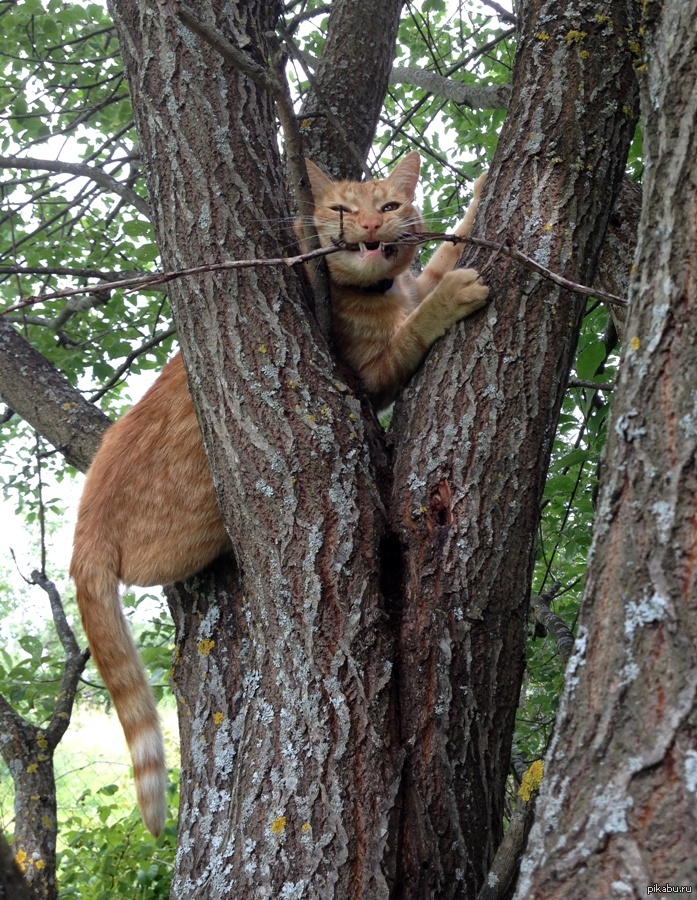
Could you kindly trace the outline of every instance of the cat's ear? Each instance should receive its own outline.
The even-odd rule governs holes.
[[[333,183],[329,177],[313,162],[305,157],[305,161],[311,189],[315,202],[330,190]]]
[[[390,182],[395,188],[411,199],[415,193],[419,178],[420,166],[420,154],[416,151],[412,151],[399,162],[394,168],[386,180]]]

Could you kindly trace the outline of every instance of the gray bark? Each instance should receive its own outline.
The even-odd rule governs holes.
[[[59,450],[67,461],[85,472],[99,445],[103,432],[110,423],[109,418],[96,407],[84,398],[44,356],[33,348],[4,318],[0,317],[0,397]]]
[[[390,677],[391,639],[380,593],[380,545],[386,525],[378,492],[380,456],[373,456],[374,424],[344,383],[309,312],[302,280],[297,272],[269,269],[203,279],[171,290],[174,315],[223,515],[234,544],[238,573],[224,566],[212,581],[202,575],[174,605],[180,625],[180,655],[194,635],[197,656],[177,668],[181,696],[193,690],[197,701],[182,711],[182,819],[173,897],[275,896],[302,888],[313,896],[382,897],[388,895],[385,845],[397,781],[398,748]],[[227,258],[280,256],[284,239],[274,224],[287,212],[273,111],[268,94],[227,65],[172,17],[150,15],[150,3],[112,2],[148,172],[153,221],[165,266],[175,267]],[[265,36],[274,29],[277,5],[253,2],[221,9],[198,5],[198,16],[219,28],[259,63],[271,55]]]
[[[585,305],[582,300],[499,258],[487,275],[493,298],[486,310],[453,328],[433,351],[394,412],[395,480],[391,504],[392,524],[400,539],[406,569],[400,637],[400,728],[407,755],[402,782],[403,798],[398,866],[403,897],[471,897],[482,884],[502,832],[504,795],[514,720],[524,662],[525,629],[539,507],[552,440]],[[513,77],[511,101],[472,235],[511,243],[553,270],[577,282],[592,284],[612,205],[620,184],[635,123],[637,93],[631,55],[624,36],[636,33],[635,3],[613,2],[611,27],[594,17],[609,10],[592,1],[561,6],[552,0],[525,3],[521,16],[521,39]],[[481,253],[466,260],[481,270],[488,261]],[[568,33],[586,31],[581,45]]]
[[[697,424],[695,420],[695,335],[697,331],[697,278],[695,266],[697,190],[697,36],[694,26],[697,4],[670,1],[646,4],[646,67],[642,87],[646,173],[644,199],[625,348],[613,408],[597,518],[575,654],[571,662],[527,858],[517,895],[521,900],[605,896],[644,897],[650,885],[693,886],[697,883],[696,753],[697,703],[697,592],[695,588],[695,503],[697,496]]]

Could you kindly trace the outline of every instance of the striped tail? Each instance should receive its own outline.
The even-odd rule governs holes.
[[[71,574],[75,580],[77,601],[93,658],[110,695],[124,731],[132,760],[138,804],[145,827],[156,837],[163,831],[166,815],[166,771],[163,740],[155,703],[145,670],[122,610],[118,592],[118,578],[106,567],[101,570],[74,558],[71,567]]]

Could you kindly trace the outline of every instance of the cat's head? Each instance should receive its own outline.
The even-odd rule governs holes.
[[[423,230],[423,221],[412,203],[419,176],[420,156],[415,151],[405,157],[385,179],[362,182],[332,181],[312,161],[306,161],[313,196],[315,203],[314,220],[322,246],[331,246],[333,238],[343,237],[347,243],[359,245],[360,249],[355,251],[342,251],[328,256],[327,260],[332,280],[339,284],[365,286],[393,277],[408,268],[413,260],[416,250],[414,246],[385,246],[391,242]]]

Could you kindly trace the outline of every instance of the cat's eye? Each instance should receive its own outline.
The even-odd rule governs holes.
[[[333,211],[340,213],[350,213],[350,210],[346,207],[342,205],[334,205],[329,208]]]
[[[388,212],[397,210],[401,204],[394,202],[388,202],[381,207],[381,212]]]

